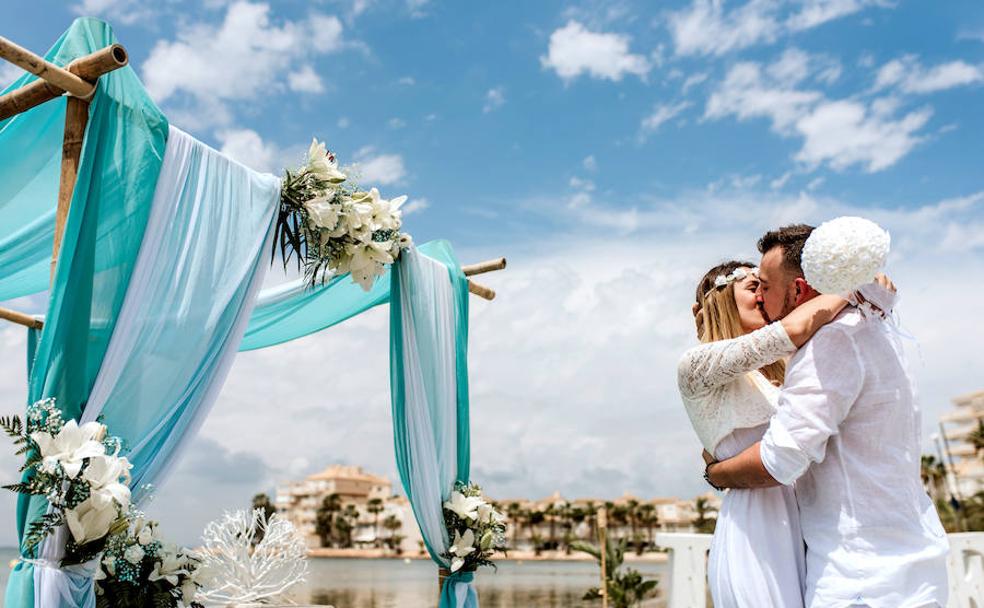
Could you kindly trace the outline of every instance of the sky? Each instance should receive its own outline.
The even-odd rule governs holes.
[[[37,52],[46,50],[77,15],[109,20],[143,82],[172,123],[257,170],[275,172],[298,165],[312,137],[325,141],[342,162],[387,196],[409,195],[404,227],[418,241],[447,238],[465,263],[506,255],[509,268],[480,278],[499,294],[492,303],[472,297],[470,345],[473,476],[493,498],[543,497],[557,491],[568,497],[693,496],[702,492],[700,447],[676,393],[676,361],[696,341],[690,307],[696,282],[707,268],[732,256],[756,260],[755,240],[768,229],[792,222],[818,223],[844,214],[868,216],[888,229],[893,239],[888,271],[901,289],[901,323],[915,338],[925,445],[953,396],[984,388],[979,311],[984,263],[984,114],[984,7],[975,1],[837,0],[494,2],[399,0],[152,2],[15,0],[4,17],[0,33]],[[176,542],[194,543],[205,523],[284,480],[299,478],[337,462],[360,465],[397,482],[389,410],[387,312],[379,308],[338,327],[277,347],[239,355],[217,404],[181,463],[148,508]],[[18,413],[26,400],[23,329],[0,326],[0,411]],[[14,497],[0,497],[0,545],[13,544]],[[18,463],[10,450],[0,456],[0,474],[13,481]],[[6,306],[42,312],[43,299],[27,298]],[[0,86],[19,74],[0,66]],[[286,280],[275,267],[266,282]]]

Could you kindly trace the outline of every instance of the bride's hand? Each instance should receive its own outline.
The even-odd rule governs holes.
[[[892,292],[892,293],[896,293],[897,289],[895,285],[889,277],[883,273],[878,273],[875,278],[875,282],[876,282],[882,287]]]

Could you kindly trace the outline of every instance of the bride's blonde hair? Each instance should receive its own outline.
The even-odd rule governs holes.
[[[722,286],[716,285],[716,278],[721,275],[727,276],[739,268],[754,268],[755,264],[744,261],[733,260],[718,265],[710,269],[699,282],[696,292],[696,301],[693,308],[698,339],[704,343],[737,338],[745,334],[741,325],[740,316],[735,299],[735,281],[730,281]],[[784,380],[785,362],[781,360],[764,367],[760,370],[770,382],[780,383]]]

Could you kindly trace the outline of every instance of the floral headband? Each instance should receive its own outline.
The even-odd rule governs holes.
[[[749,276],[757,276],[759,271],[758,267],[749,269],[742,267],[737,268],[727,275],[722,274],[717,276],[714,281],[714,287],[717,288],[723,287],[735,281],[744,279]]]

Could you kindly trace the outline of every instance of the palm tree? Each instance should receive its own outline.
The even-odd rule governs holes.
[[[927,491],[934,499],[938,499],[944,495],[943,486],[946,476],[945,468],[943,463],[938,461],[934,455],[922,455],[921,460],[921,476],[924,487]]]
[[[607,597],[610,605],[614,608],[631,608],[640,606],[643,601],[652,595],[654,590],[658,583],[657,579],[647,579],[639,572],[630,568],[623,568],[624,558],[627,543],[625,539],[618,540],[606,543],[606,556],[604,577]],[[590,543],[576,542],[572,545],[575,550],[592,555],[600,566],[601,560],[601,551],[597,546]],[[596,600],[602,597],[600,588],[591,588],[584,596],[583,600]]]
[[[276,509],[272,503],[269,496],[265,493],[255,494],[252,500],[252,508],[254,511],[258,509],[262,512],[264,522],[269,520],[272,515],[276,513]],[[259,543],[263,538],[265,528],[260,528],[257,532],[253,540],[254,545]]]
[[[697,513],[697,518],[692,523],[698,532],[703,533],[710,534],[714,532],[716,525],[716,519],[706,518],[707,513],[715,511],[709,504],[707,498],[703,497],[698,497],[695,502],[695,506]]]
[[[967,441],[972,444],[977,454],[984,456],[984,420],[978,420],[978,424],[977,428],[970,432],[967,437]]]
[[[523,510],[518,502],[511,502],[507,507],[506,512],[509,519],[508,523],[512,530],[512,545],[514,549],[516,545],[517,532],[520,526],[520,522],[523,514]]]
[[[639,506],[639,523],[643,525],[647,529],[648,542],[651,546],[654,542],[653,531],[654,527],[658,526],[659,520],[657,511],[655,505],[647,503]]]
[[[316,531],[320,538],[322,547],[330,546],[333,537],[335,516],[342,508],[340,495],[332,493],[322,499],[322,503],[317,510],[316,515]]]
[[[403,522],[396,516],[391,514],[384,518],[383,522],[383,526],[387,531],[387,536],[386,543],[390,549],[396,550],[398,546],[397,537],[402,541],[402,537],[395,536],[394,533],[402,528]]]
[[[373,521],[374,543],[378,546],[382,545],[379,538],[378,523],[379,515],[384,510],[383,501],[378,498],[373,498],[368,501],[366,508],[367,512],[373,515],[374,519]]]

